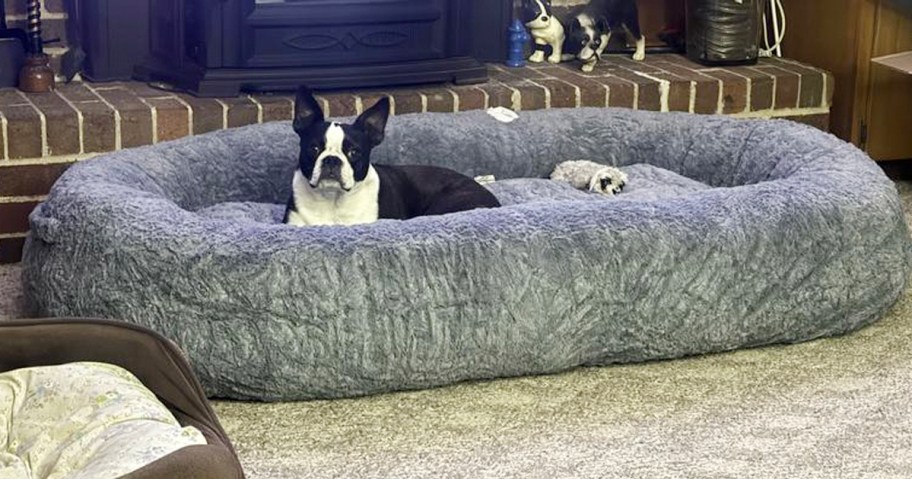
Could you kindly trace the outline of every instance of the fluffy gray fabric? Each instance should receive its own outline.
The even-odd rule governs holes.
[[[297,227],[219,218],[215,205],[231,202],[263,203],[251,218],[270,218],[271,206],[287,198],[299,142],[287,123],[256,125],[118,153],[75,165],[57,182],[47,201],[32,214],[32,232],[25,255],[27,292],[43,314],[111,317],[146,325],[174,339],[187,351],[211,396],[271,400],[339,397],[435,386],[470,379],[555,372],[577,366],[660,359],[776,343],[801,341],[853,330],[877,320],[902,292],[912,265],[912,252],[895,187],[861,151],[815,129],[782,121],[739,121],[726,118],[597,109],[524,112],[518,121],[504,125],[483,113],[406,115],[391,119],[386,142],[376,151],[376,162],[447,165],[471,176],[494,174],[500,179],[545,177],[559,161],[584,158],[622,166],[646,163],[669,171],[650,169],[648,174],[684,176],[671,195],[622,196],[594,201],[527,202],[494,209],[352,227]]]

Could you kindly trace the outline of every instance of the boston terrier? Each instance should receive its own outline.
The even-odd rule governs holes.
[[[322,109],[310,90],[302,86],[296,95],[293,128],[300,138],[299,162],[293,178],[292,193],[287,205],[284,223],[297,226],[322,225],[351,225],[375,222],[379,219],[408,219],[420,216],[437,215],[480,208],[499,207],[499,203],[492,193],[472,179],[449,169],[429,166],[394,166],[371,164],[371,150],[382,143],[390,110],[389,98],[383,98],[357,118],[353,124],[342,124],[326,121]]]
[[[636,41],[636,51],[633,56],[634,60],[640,61],[645,59],[645,37],[641,34],[636,0],[592,0],[588,3],[574,8],[567,20],[568,25],[563,50],[563,60],[569,60],[576,56],[582,63],[581,69],[585,72],[591,72],[607,46],[613,33],[623,27]]]
[[[529,62],[538,63],[545,61],[545,46],[551,46],[551,54],[547,57],[550,63],[560,63],[563,59],[562,49],[565,39],[565,30],[560,20],[552,14],[551,0],[523,0],[521,13],[523,22],[530,32],[535,44],[535,51],[529,58]]]

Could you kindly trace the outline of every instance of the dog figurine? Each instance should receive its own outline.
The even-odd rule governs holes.
[[[371,223],[381,219],[410,219],[418,216],[437,215],[479,208],[491,208],[501,206],[493,194],[472,179],[449,169],[429,166],[390,166],[371,163],[371,151],[383,141],[390,110],[389,98],[383,98],[357,118],[353,124],[342,124],[326,121],[321,107],[308,88],[302,87],[298,90],[295,102],[293,127],[300,139],[299,162],[292,181],[292,194],[288,202],[283,223],[297,226],[322,225],[350,225]]]
[[[621,192],[627,184],[628,178],[626,174],[617,168],[586,160],[564,161],[556,166],[550,176],[551,180],[567,183],[575,188],[608,196],[613,196]]]
[[[545,61],[545,47],[550,45],[552,52],[547,58],[548,62],[556,64],[563,60],[562,50],[565,39],[565,30],[560,20],[552,14],[551,0],[523,0],[521,14],[524,25],[528,28],[534,42],[536,51],[529,58],[529,62],[538,63]]]
[[[591,72],[607,47],[613,33],[623,28],[636,40],[636,51],[633,56],[633,60],[640,61],[645,60],[645,39],[641,31],[636,0],[592,0],[587,4],[573,8],[567,21],[566,36],[562,50],[565,60],[575,57],[582,62],[581,71]]]

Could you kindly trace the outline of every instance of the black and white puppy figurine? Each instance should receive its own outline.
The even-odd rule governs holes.
[[[321,107],[309,89],[301,87],[296,96],[293,126],[300,138],[299,163],[293,178],[293,191],[286,210],[284,223],[297,226],[320,225],[349,225],[371,223],[381,218],[400,219],[443,214],[479,208],[501,206],[493,194],[472,179],[449,169],[427,166],[389,166],[370,163],[371,151],[383,141],[390,108],[389,98],[383,98],[357,118],[353,125],[326,121]]]
[[[645,38],[640,30],[638,11],[636,0],[592,0],[587,4],[574,8],[567,21],[568,25],[563,49],[564,59],[570,59],[574,56],[582,62],[582,71],[592,72],[614,33],[623,27],[636,41],[636,51],[633,56],[634,60],[640,61],[645,59]]]
[[[547,58],[550,63],[560,63],[563,58],[562,50],[565,39],[565,29],[560,20],[552,14],[551,0],[523,0],[521,13],[523,22],[529,30],[535,45],[535,50],[528,60],[534,63],[539,63],[545,61],[545,46],[551,46],[551,53]]]

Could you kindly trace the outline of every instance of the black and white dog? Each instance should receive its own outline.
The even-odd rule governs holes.
[[[645,59],[645,39],[641,31],[636,0],[592,0],[587,4],[574,8],[567,20],[566,38],[562,50],[564,59],[578,58],[582,63],[582,71],[592,72],[614,33],[623,27],[636,41],[636,51],[633,56],[634,60],[640,61]]]
[[[371,151],[383,141],[390,108],[389,98],[383,98],[357,118],[353,125],[325,121],[321,107],[309,89],[301,87],[296,96],[293,127],[300,138],[299,162],[293,178],[293,191],[286,210],[284,223],[297,226],[320,225],[353,225],[373,222],[381,218],[406,219],[422,216],[443,214],[474,209],[500,206],[494,195],[474,180],[449,169],[427,166],[389,166],[370,163]]]

